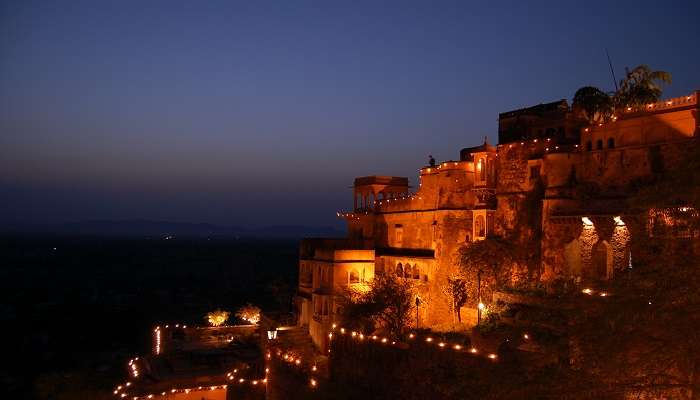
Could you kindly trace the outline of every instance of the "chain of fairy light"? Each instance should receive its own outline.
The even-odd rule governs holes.
[[[316,364],[305,364],[300,357],[291,352],[285,352],[279,349],[267,351],[266,357],[269,361],[273,357],[285,362],[289,366],[297,368],[303,371],[307,371],[309,385],[312,389],[316,389],[319,385],[318,368]],[[349,334],[349,337],[361,343],[363,342],[368,343],[375,342],[390,346],[396,346],[397,342],[388,338],[375,335],[366,335],[354,331],[350,331],[333,323],[332,331],[328,333],[329,340],[333,340],[334,335],[344,335]],[[475,356],[481,355],[480,351],[475,347],[467,348],[461,345],[438,341],[429,336],[425,338],[425,342],[429,344],[436,344],[438,348],[449,348],[456,352],[463,351],[467,354]],[[492,361],[496,361],[498,356],[494,353],[488,353],[483,356]],[[417,336],[413,333],[409,335],[409,340],[417,340]],[[524,339],[529,340],[529,335],[524,334]],[[266,369],[266,372],[270,370]]]
[[[436,341],[432,336],[425,336],[424,341],[428,344],[434,344],[441,349],[447,348],[459,352],[463,351],[473,355],[481,354],[477,347],[471,347],[467,348],[459,344],[453,344],[442,341]],[[350,337],[361,342],[365,341],[369,342],[373,341],[394,346],[396,341],[390,341],[388,338],[375,335],[366,335],[354,331],[350,331]],[[302,367],[301,357],[297,357],[290,353],[284,353],[279,349],[275,353],[280,359],[298,367]],[[241,384],[248,382],[253,386],[267,383],[269,368],[265,368],[265,377],[260,379],[251,379],[239,378],[235,381]],[[310,372],[309,383],[312,388],[318,387],[318,379],[315,374],[319,368],[314,364],[307,368]],[[204,387],[200,386],[196,388],[171,389],[170,393],[186,393],[197,390],[215,390],[217,386]],[[139,372],[137,363],[139,356],[129,360],[128,364],[130,371],[134,378],[139,378]],[[125,382],[114,389],[113,394],[124,398],[128,396],[125,392],[126,388],[131,386],[132,382]],[[344,328],[333,324],[331,331],[328,335],[330,341],[333,337],[333,331],[344,336],[348,331]],[[589,296],[593,296],[597,292],[590,288],[584,288],[581,292]],[[227,373],[227,379],[234,381],[234,375],[239,371],[235,369],[231,372]],[[610,292],[600,291],[596,294],[603,298],[611,296]],[[153,394],[145,396],[134,396],[133,400],[153,398]],[[495,361],[498,356],[494,353],[488,353],[484,356]],[[410,333],[408,337],[409,341],[419,340],[416,334]],[[532,339],[528,333],[523,333],[522,336],[526,341]],[[272,353],[268,351],[267,356],[268,361],[271,357]],[[161,327],[156,327],[155,332],[159,331]],[[161,392],[161,395],[165,395],[169,392]],[[176,324],[175,327],[180,327],[180,324]],[[186,324],[181,326],[186,329]],[[649,300],[650,306],[653,302]],[[220,387],[224,388],[225,384]]]
[[[132,386],[132,382],[128,381],[123,384],[119,385],[113,390],[113,394],[121,398],[128,397],[133,400],[147,399],[151,399],[159,395],[164,396],[171,394],[186,393],[201,391],[211,391],[226,388],[226,385],[218,385],[202,386],[186,388],[174,388],[164,392],[138,396],[131,396],[125,391]],[[261,385],[265,385],[268,379],[267,374],[268,370],[266,368],[266,377],[258,379],[251,379],[239,378],[234,380],[233,375],[239,371],[235,368],[234,371],[227,373],[226,378],[234,384],[242,384],[247,383],[253,386]],[[129,371],[135,380],[141,375],[138,367],[139,356],[129,360],[128,365]],[[153,329],[156,336],[156,346],[155,351],[156,355],[161,354],[161,349],[160,330],[171,328],[170,324],[163,327],[157,326]],[[181,324],[175,324],[173,328],[187,328],[187,325]],[[204,329],[201,327],[193,327],[196,329]]]
[[[496,361],[498,357],[495,353],[482,353],[477,347],[471,347],[467,348],[459,344],[442,341],[437,340],[431,336],[425,336],[424,342],[429,345],[435,345],[440,349],[450,349],[455,352],[464,352],[468,354],[476,356],[481,355],[493,361]],[[376,342],[386,345],[392,346],[396,346],[397,342],[389,339],[390,338],[373,335],[367,335],[354,331],[349,331],[343,327],[339,327],[335,324],[332,325],[332,331],[328,334],[329,340],[332,340],[335,332],[340,335],[345,335],[349,333],[349,337],[354,340],[367,343]],[[414,341],[421,340],[416,334],[410,333],[408,337],[408,341]],[[409,349],[401,349],[405,350]]]
[[[151,399],[160,396],[164,396],[183,393],[187,394],[192,392],[203,391],[213,391],[219,389],[225,389],[229,385],[248,385],[256,387],[264,387],[268,381],[268,375],[269,369],[266,368],[265,373],[265,377],[257,379],[248,379],[241,377],[237,377],[238,369],[231,371],[226,374],[226,379],[230,381],[229,384],[192,387],[186,388],[173,388],[168,391],[164,391],[160,393],[155,393],[137,396],[131,396],[125,391],[132,385],[131,382],[127,382],[123,385],[119,385],[114,391],[113,394],[123,398],[128,398],[134,400]]]
[[[271,349],[266,354],[266,359],[271,360],[273,356],[279,360],[284,361],[289,366],[306,372],[308,379],[309,385],[312,389],[316,389],[319,384],[319,379],[317,375],[318,371],[318,366],[314,363],[311,364],[302,362],[302,358],[292,352],[286,351],[286,352],[279,349]],[[270,371],[266,368],[266,373]]]

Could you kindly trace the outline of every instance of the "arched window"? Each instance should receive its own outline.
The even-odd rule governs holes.
[[[404,278],[411,278],[412,274],[412,268],[410,264],[406,264],[404,267]]]
[[[395,271],[397,276],[399,277],[403,277],[404,271],[402,263],[398,263],[396,267],[396,271]]]
[[[596,145],[596,149],[598,150],[602,150],[603,148],[603,141],[604,140],[600,139],[598,141],[597,139]]]
[[[358,271],[354,269],[350,271],[349,272],[349,283],[352,284],[359,283],[360,281],[360,275]]]
[[[420,270],[418,266],[419,265],[414,265],[413,268],[413,279],[420,279]]]
[[[487,173],[486,169],[486,165],[485,158],[484,160],[483,158],[479,160],[479,172],[480,180],[482,181],[486,181],[486,173]]]
[[[615,148],[615,142],[614,138],[609,138],[607,143],[608,145],[607,147],[611,149]]]
[[[587,141],[586,144],[586,151],[591,151],[592,149],[592,143],[591,141]]]

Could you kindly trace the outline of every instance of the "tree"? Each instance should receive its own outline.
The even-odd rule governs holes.
[[[357,291],[346,294],[342,315],[345,324],[350,327],[359,325],[365,329],[375,326],[383,327],[391,335],[399,338],[410,324],[415,300],[414,288],[410,280],[397,277],[392,274],[376,275],[370,283],[367,291],[361,292]]]
[[[256,324],[260,321],[261,309],[249,303],[242,307],[236,312],[236,316],[242,320],[249,322],[251,324]]]
[[[474,306],[479,300],[480,294],[485,297],[489,297],[494,289],[501,286],[510,279],[510,266],[516,258],[514,248],[516,247],[511,241],[496,237],[490,237],[483,240],[467,244],[459,249],[459,265],[465,277],[467,290],[466,294]],[[481,287],[477,286],[481,283]]]
[[[230,316],[230,312],[218,309],[218,310],[213,311],[206,314],[205,319],[210,325],[215,327],[224,325]]]
[[[592,124],[603,122],[612,115],[613,109],[613,102],[610,96],[596,87],[586,86],[577,90],[573,99],[573,107],[580,109],[583,111],[589,123]]]
[[[455,273],[450,275],[442,286],[442,292],[446,295],[450,302],[450,307],[453,311],[453,323],[455,314],[458,320],[456,321],[461,323],[461,314],[460,310],[467,302],[469,297],[468,294],[468,281],[466,277],[459,273]]]
[[[663,71],[658,71],[652,70],[648,65],[640,65],[631,70],[626,68],[626,73],[625,78],[621,80],[619,89],[614,96],[615,103],[617,107],[638,107],[647,104],[657,102],[662,94],[662,88],[664,83],[669,84],[673,81],[670,73]]]

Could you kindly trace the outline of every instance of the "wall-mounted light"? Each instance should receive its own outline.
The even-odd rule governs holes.
[[[586,217],[582,217],[581,219],[583,224],[586,226],[592,226],[593,224],[593,222],[590,218]]]
[[[625,226],[625,224],[623,220],[622,220],[620,216],[615,216],[614,219],[615,225],[618,226]]]
[[[276,340],[277,338],[277,329],[273,329],[275,330],[268,330],[267,333],[268,340]]]

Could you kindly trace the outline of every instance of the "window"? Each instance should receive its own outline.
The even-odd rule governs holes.
[[[395,246],[399,247],[402,246],[403,232],[403,230],[402,225],[395,225]]]
[[[484,217],[480,215],[476,217],[475,226],[475,235],[482,238],[485,237],[485,226]]]
[[[419,265],[414,265],[413,270],[413,279],[420,279],[420,270],[418,266]]]
[[[596,149],[598,150],[602,150],[603,148],[603,141],[604,140],[600,139],[598,141],[597,139],[596,145]]]
[[[607,147],[611,149],[615,148],[615,142],[614,138],[609,138],[607,143],[608,145]]]
[[[530,179],[533,180],[538,179],[540,176],[540,167],[538,166],[531,166],[530,169]]]
[[[360,275],[358,271],[353,269],[349,273],[349,284],[353,284],[361,282],[360,281]]]
[[[404,268],[404,278],[411,278],[412,276],[412,268],[410,264],[406,264]]]
[[[395,271],[397,276],[399,277],[403,277],[404,272],[402,263],[398,263],[396,267],[396,271]]]
[[[479,172],[479,177],[480,181],[486,181],[486,162],[484,158],[480,159],[478,164]]]
[[[592,143],[591,141],[587,141],[586,144],[586,151],[591,151],[592,149]]]

